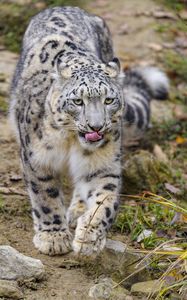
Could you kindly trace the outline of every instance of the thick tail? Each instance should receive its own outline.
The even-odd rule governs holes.
[[[164,100],[168,97],[169,87],[169,81],[165,73],[164,73],[159,69],[155,67],[141,67],[131,71],[132,74],[133,72],[135,76],[136,73],[136,76],[140,76],[142,83],[145,86],[143,87],[148,89],[150,93],[150,97],[154,99],[160,100]]]
[[[150,118],[150,102],[152,99],[163,100],[167,98],[169,90],[169,81],[166,75],[162,71],[155,67],[141,67],[124,72],[125,76],[123,82],[124,100],[126,104],[126,110],[125,108],[124,118],[125,122],[128,126],[132,125],[136,125],[137,129],[144,129],[148,127]]]

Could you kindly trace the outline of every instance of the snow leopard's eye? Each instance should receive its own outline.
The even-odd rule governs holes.
[[[81,99],[74,99],[73,101],[75,105],[82,106],[83,104],[83,100]]]
[[[114,99],[112,98],[106,98],[104,104],[109,105],[113,103],[114,101]]]

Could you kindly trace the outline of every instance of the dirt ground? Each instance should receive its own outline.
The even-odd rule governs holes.
[[[18,149],[6,117],[4,113],[0,113],[0,151],[1,155],[0,164],[0,187],[6,188],[4,192],[0,195],[0,244],[7,244],[12,246],[21,252],[29,256],[40,259],[44,263],[46,270],[46,280],[29,286],[22,286],[26,300],[37,300],[52,299],[59,300],[66,299],[70,300],[89,299],[88,294],[89,288],[95,283],[95,275],[91,274],[83,268],[77,267],[68,269],[60,267],[65,259],[73,259],[73,254],[60,257],[50,257],[39,254],[33,245],[32,241],[33,233],[30,204],[24,188],[24,184],[21,178],[21,173],[18,154]],[[157,52],[154,48],[158,44],[162,42],[161,37],[154,29],[156,24],[161,21],[146,15],[148,12],[157,10],[159,5],[153,1],[149,0],[140,1],[136,0],[126,1],[128,0],[101,0],[87,2],[86,9],[90,12],[97,14],[105,18],[111,30],[113,37],[115,50],[123,65],[126,66],[137,63],[142,64],[156,62]],[[0,72],[5,74],[6,81],[1,80],[1,90],[7,91],[8,87],[17,59],[17,55],[9,52],[2,48],[0,50]]]

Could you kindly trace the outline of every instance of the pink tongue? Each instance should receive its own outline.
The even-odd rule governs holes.
[[[102,137],[98,132],[92,132],[90,133],[86,133],[85,135],[85,139],[88,141],[97,141],[103,138]]]

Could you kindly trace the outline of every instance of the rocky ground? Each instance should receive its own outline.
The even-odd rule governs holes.
[[[186,103],[187,91],[184,83],[187,78],[187,62],[184,58],[187,52],[187,31],[185,25],[187,18],[186,10],[179,8],[176,12],[164,6],[158,1],[146,0],[142,1],[136,0],[97,0],[84,2],[84,7],[90,12],[100,15],[106,20],[112,32],[115,50],[124,68],[137,64],[144,65],[158,65],[167,71],[172,83],[170,100],[165,102],[153,102],[153,127],[138,148],[134,147],[126,152],[126,157],[132,166],[131,173],[125,171],[124,175],[129,183],[133,183],[134,190],[126,188],[125,192],[139,193],[144,189],[166,195],[181,204],[185,204],[187,192],[186,180],[187,176],[187,154],[186,150],[187,140],[187,118]],[[7,119],[8,96],[9,84],[19,55],[7,50],[9,44],[5,47],[2,39],[0,37],[0,148],[1,152],[0,169],[0,245],[10,245],[25,255],[41,260],[45,269],[45,275],[38,279],[32,274],[28,277],[24,274],[11,283],[4,281],[11,278],[0,278],[0,299],[4,299],[8,295],[10,299],[21,299],[36,300],[53,299],[57,300],[68,299],[109,299],[124,300],[143,299],[150,293],[150,282],[143,283],[143,288],[132,284],[154,279],[154,274],[144,271],[129,277],[135,270],[135,263],[140,257],[130,251],[125,251],[124,244],[118,243],[114,246],[115,250],[106,250],[103,255],[93,262],[79,260],[71,254],[61,257],[49,257],[38,253],[34,248],[32,242],[33,234],[30,203],[24,188],[19,164],[18,149]],[[121,210],[121,219],[117,219],[116,224],[109,238],[125,243],[130,240],[118,232],[122,230],[123,210]],[[115,284],[126,277],[131,278],[124,281],[121,288],[113,288]],[[135,238],[129,246],[141,249]],[[186,299],[185,297],[174,293],[171,299]],[[43,2],[37,2],[37,7],[44,7]],[[8,1],[16,3],[27,4],[23,1]],[[4,250],[0,246],[0,260]],[[155,284],[151,282],[153,289],[158,290]],[[0,274],[2,274],[2,264],[0,264]],[[132,209],[135,202],[130,201]],[[182,224],[186,225],[186,220],[182,220]],[[160,160],[164,164],[160,168]],[[122,197],[122,205],[126,204]],[[184,227],[181,234],[186,233]],[[155,180],[150,180],[150,175]],[[172,237],[176,238],[176,232]],[[126,226],[124,232],[128,231]],[[143,247],[147,248],[144,242]]]

